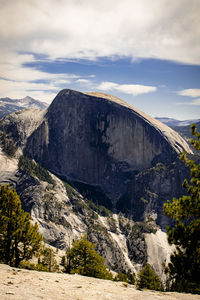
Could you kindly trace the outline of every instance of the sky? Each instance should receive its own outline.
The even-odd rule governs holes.
[[[200,0],[65,0],[0,0],[0,97],[23,98],[27,95],[44,102],[50,103],[59,91],[65,88],[77,90],[82,92],[95,91],[111,94],[124,100],[153,117],[169,117],[181,120],[194,119],[200,119]]]

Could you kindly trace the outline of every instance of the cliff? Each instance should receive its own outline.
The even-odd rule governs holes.
[[[134,108],[117,98],[99,94],[88,95],[78,92],[70,90],[63,90],[56,97],[48,109],[43,121],[40,125],[29,138],[25,150],[25,154],[39,162],[48,169],[59,176],[74,182],[83,183],[98,188],[114,205],[125,192],[127,187],[127,183],[133,178],[135,174],[156,164],[156,162],[170,162],[176,159],[178,154],[183,150],[187,152],[192,152],[184,139],[171,129]]]

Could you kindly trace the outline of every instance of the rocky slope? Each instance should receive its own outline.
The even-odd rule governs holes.
[[[30,109],[11,114],[0,121],[1,139],[0,166],[0,183],[10,183],[15,186],[20,196],[24,209],[30,212],[33,220],[39,223],[40,232],[50,244],[61,249],[67,249],[75,239],[79,238],[83,233],[87,233],[89,240],[96,243],[96,250],[105,257],[105,261],[108,267],[118,272],[138,271],[147,261],[162,275],[162,263],[168,261],[172,250],[167,243],[165,234],[162,230],[169,221],[164,217],[162,206],[165,201],[183,193],[181,184],[183,179],[188,175],[188,171],[178,159],[178,155],[183,149],[191,153],[189,146],[176,132],[117,98],[103,94],[92,94],[88,95],[69,90],[62,90],[46,111]]]

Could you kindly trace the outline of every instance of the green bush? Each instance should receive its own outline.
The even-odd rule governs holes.
[[[28,261],[21,261],[19,265],[20,268],[31,270],[42,271],[46,272],[50,271],[48,270],[48,266],[44,266],[44,265],[39,263],[37,264],[32,263]]]
[[[137,286],[142,289],[145,288],[153,290],[162,291],[163,289],[163,287],[161,281],[158,276],[154,271],[148,263],[139,273],[138,276]]]
[[[59,266],[58,265],[55,257],[56,255],[55,251],[52,250],[54,249],[48,248],[47,247],[43,249],[42,254],[42,259],[40,261],[39,265],[41,265],[50,272],[55,272],[59,270]]]
[[[114,281],[119,281],[126,282],[130,284],[135,284],[135,274],[130,272],[127,273],[127,274],[119,272],[116,276],[115,275]]]
[[[99,255],[94,249],[95,245],[88,241],[85,236],[81,236],[80,240],[74,242],[72,247],[71,249],[67,251],[67,264],[66,271],[69,273],[79,273],[77,274],[93,277],[104,279],[112,279],[112,274],[108,271],[106,266],[104,264],[104,258]]]
[[[114,281],[118,281],[127,282],[128,283],[129,282],[128,278],[126,274],[119,272],[121,273],[119,273],[115,276]]]

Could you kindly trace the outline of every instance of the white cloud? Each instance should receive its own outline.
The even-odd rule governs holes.
[[[144,94],[156,91],[157,89],[156,87],[152,86],[147,86],[135,84],[136,85],[132,84],[125,84],[117,86],[117,90],[127,94],[132,94],[130,95],[136,96],[140,94]]]
[[[189,102],[180,102],[176,104],[178,105],[185,105],[189,106],[187,105],[192,106],[200,106],[200,98],[196,98],[198,99],[195,99]]]
[[[180,91],[176,94],[183,96],[186,96],[195,98],[196,97],[200,97],[200,89],[185,89]]]
[[[118,87],[118,84],[111,82],[102,82],[97,88],[100,90],[106,90],[107,91],[112,90]]]
[[[139,0],[108,0],[95,1],[93,0],[76,1],[72,0],[50,0],[46,1],[36,0],[23,0],[17,1],[7,0],[0,3],[1,16],[0,21],[0,32],[1,48],[4,52],[19,53],[19,52],[45,54],[49,59],[62,58],[85,58],[94,59],[100,56],[107,56],[124,55],[131,56],[134,60],[140,58],[156,58],[173,60],[185,63],[200,64],[200,20],[199,16],[200,6],[200,0],[177,0],[169,3],[169,0]]]
[[[181,105],[192,106],[200,106],[200,98],[196,99],[195,99],[189,102],[177,102],[176,105],[180,105],[183,106]]]
[[[200,106],[200,98],[196,99],[195,99],[189,104],[191,105],[195,105]]]
[[[102,82],[97,88],[100,90],[109,91],[116,90],[123,93],[128,94],[135,96],[142,94],[144,94],[156,91],[157,89],[156,87],[152,86],[148,86],[136,84],[119,84],[112,82]]]
[[[92,82],[90,80],[82,78],[79,79],[75,81],[78,83],[83,84],[89,84]]]

